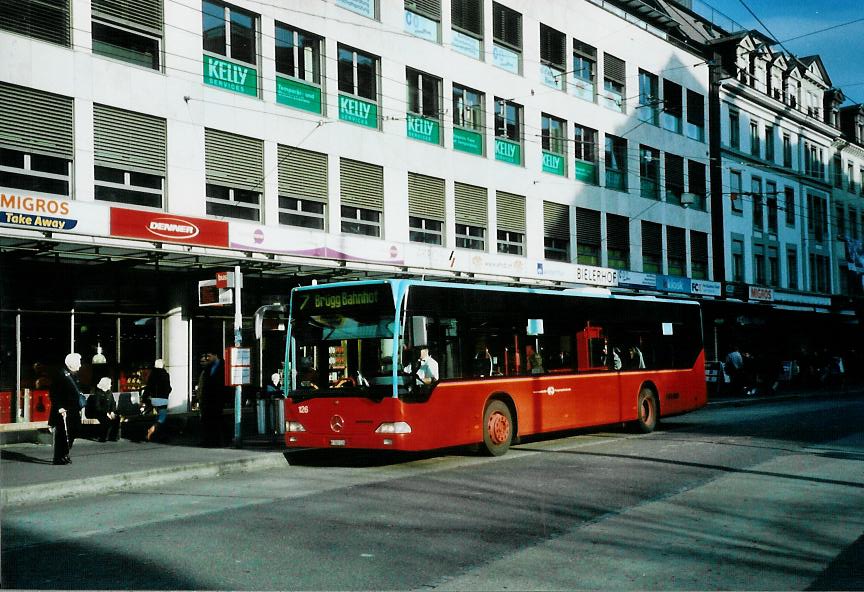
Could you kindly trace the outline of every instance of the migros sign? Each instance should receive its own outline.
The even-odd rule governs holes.
[[[228,223],[223,221],[203,219],[130,209],[111,207],[110,230],[112,236],[141,239],[153,241],[170,242],[228,248]]]
[[[0,209],[4,210],[9,209],[27,213],[57,215],[65,216],[70,214],[69,202],[50,198],[23,196],[0,193]]]

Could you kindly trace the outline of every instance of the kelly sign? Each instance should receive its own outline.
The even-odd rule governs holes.
[[[543,151],[542,171],[562,176],[566,176],[565,165],[565,157],[561,155],[546,151]]]
[[[439,122],[434,120],[411,114],[407,114],[407,133],[408,137],[419,140],[435,144],[440,144],[440,126]]]
[[[496,138],[495,147],[496,160],[512,164],[519,165],[521,164],[521,147],[519,143],[513,142],[500,138]]]
[[[257,97],[258,91],[257,73],[255,69],[221,59],[205,54],[203,59],[204,75],[204,83],[210,85]]]
[[[343,95],[339,95],[339,119],[372,128],[378,128],[378,121],[377,104],[370,102],[364,101],[354,97]]]
[[[110,215],[110,231],[112,236],[134,238],[153,241],[228,248],[228,222],[196,218],[171,214],[112,207]]]

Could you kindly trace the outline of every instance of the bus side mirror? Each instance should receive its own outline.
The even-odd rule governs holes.
[[[544,332],[543,319],[528,319],[526,331],[527,335],[532,336],[543,335]]]

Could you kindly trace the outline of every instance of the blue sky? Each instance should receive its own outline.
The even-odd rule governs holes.
[[[843,89],[850,102],[864,102],[864,20],[835,29],[795,40],[790,40],[794,37],[850,21],[864,18],[864,0],[743,0],[768,28],[775,38],[784,43],[787,50],[796,55],[803,56],[817,54],[821,56],[833,84]],[[747,29],[764,30],[745,8],[740,0],[703,0]]]

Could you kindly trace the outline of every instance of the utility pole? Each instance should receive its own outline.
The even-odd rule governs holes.
[[[235,290],[234,341],[235,348],[240,348],[242,344],[242,316],[241,297],[243,281],[240,266],[234,266]],[[241,431],[242,411],[242,385],[235,385],[234,402],[234,441],[235,447],[242,447]]]
[[[719,54],[714,50],[712,57],[708,62],[709,76],[709,122],[708,120],[710,186],[711,190],[711,220],[713,264],[713,277],[714,281],[723,283],[726,279],[725,266],[725,238],[724,215],[725,202],[723,188],[723,175],[721,141],[721,113],[720,90],[724,76]],[[725,297],[725,293],[721,293],[721,298]]]

